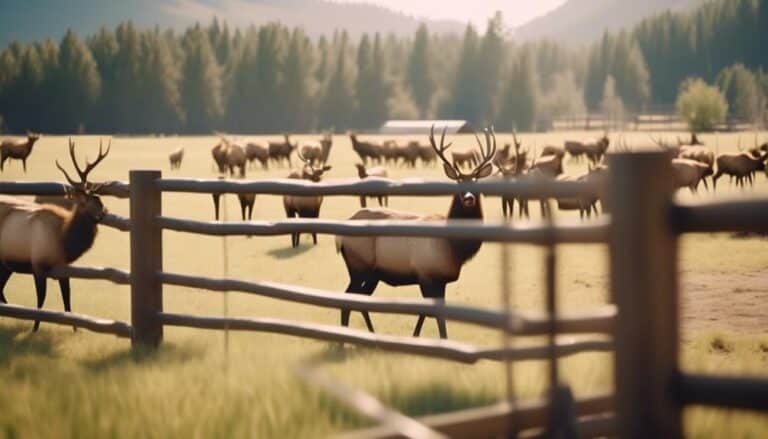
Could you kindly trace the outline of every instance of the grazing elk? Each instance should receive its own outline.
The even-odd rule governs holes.
[[[5,140],[0,143],[0,172],[4,169],[5,160],[12,159],[21,160],[22,162],[24,172],[26,173],[26,161],[31,153],[36,142],[40,139],[40,135],[27,132],[27,137],[25,141]]]
[[[169,156],[170,166],[171,170],[176,169],[180,169],[184,154],[185,151],[183,147],[180,147],[172,152]]]
[[[749,153],[741,152],[743,153],[722,153],[718,155],[716,161],[717,171],[713,177],[713,188],[716,189],[717,180],[723,175],[728,175],[731,177],[735,177],[737,186],[744,187],[744,181],[746,178],[751,184],[753,172],[766,169],[766,160],[768,160],[768,152],[756,157]]]
[[[211,151],[212,152],[212,156],[219,173],[222,174],[226,173],[227,167],[227,151],[229,146],[229,142],[225,139],[221,138],[219,143],[214,146]]]
[[[259,162],[264,170],[267,170],[269,166],[269,151],[268,146],[261,143],[253,142],[248,142],[245,147],[245,153],[247,161],[253,165],[257,161]]]
[[[371,177],[387,178],[388,174],[386,168],[379,166],[370,168],[366,168],[363,164],[355,164],[360,179]],[[384,195],[378,195],[376,196],[379,206],[388,206],[388,196]],[[363,208],[367,207],[367,202],[366,200],[367,196],[360,196],[360,203]],[[375,196],[369,196],[372,198]]]
[[[350,277],[346,293],[372,295],[380,281],[393,286],[419,285],[423,297],[444,302],[446,284],[458,279],[463,265],[476,255],[482,245],[482,241],[427,238],[370,236],[364,237],[338,236],[335,243],[344,260]],[[384,209],[361,209],[349,219],[353,220],[400,220],[417,221],[483,219],[482,205],[479,193],[464,192],[453,197],[447,216],[435,215],[427,216]],[[450,162],[445,154],[450,145],[445,145],[445,128],[442,134],[439,147],[435,142],[433,126],[430,132],[429,140],[438,157],[442,160],[446,177],[458,182],[475,181],[489,176],[493,170],[492,162],[496,149],[496,139],[492,129],[485,131],[486,147],[479,145],[481,150],[481,160],[471,172],[464,174]],[[436,318],[441,339],[448,337],[444,318]],[[419,336],[426,316],[420,314],[413,335]],[[346,327],[349,323],[350,310],[341,310],[341,324]],[[362,312],[369,331],[374,331],[368,312]]]
[[[288,218],[318,218],[323,200],[323,196],[284,196],[283,201],[285,211]],[[291,172],[288,178],[295,179],[301,179],[317,183],[321,181],[323,174],[331,169],[331,166],[323,164],[319,165],[315,165],[298,152],[298,157],[304,164],[301,172],[295,171]],[[291,243],[293,248],[299,247],[300,233],[293,233],[291,237]],[[312,233],[313,243],[317,245],[317,238],[316,233]]]
[[[330,133],[326,133],[320,141],[310,142],[301,147],[301,155],[307,160],[314,164],[319,164],[326,163],[329,157],[330,151],[332,147],[332,137]]]
[[[371,163],[377,162],[381,162],[383,146],[369,142],[363,142],[359,140],[354,132],[348,132],[352,144],[353,150],[357,153],[361,160],[367,166],[370,160]],[[395,147],[390,144],[389,148],[395,149]],[[397,157],[397,153],[393,153],[395,157]]]
[[[685,158],[675,158],[671,162],[675,177],[676,186],[679,188],[688,187],[693,194],[697,193],[699,184],[702,182],[708,191],[708,186],[706,181],[706,177],[712,174],[712,168],[706,164],[699,161]]]
[[[241,210],[241,217],[243,221],[250,220],[252,219],[253,209],[255,202],[255,193],[238,193],[237,195]],[[215,220],[219,221],[220,215],[220,202],[222,194],[213,192],[212,197],[214,205],[215,216]],[[226,178],[220,175],[219,179],[223,180]],[[240,178],[244,178],[244,176]]]
[[[268,142],[268,152],[270,159],[274,161],[278,165],[282,164],[283,160],[287,162],[289,167],[292,167],[291,154],[297,148],[298,144],[291,144],[289,136],[287,133],[283,135],[284,139],[283,142]]]
[[[56,166],[62,172],[72,188],[68,195],[71,202],[71,209],[59,207],[70,203],[51,203],[39,204],[7,196],[0,196],[0,302],[7,303],[3,290],[12,273],[29,273],[34,275],[38,309],[44,305],[47,292],[46,277],[52,268],[65,266],[75,261],[93,245],[97,232],[97,225],[104,217],[106,210],[97,194],[106,185],[87,182],[88,174],[109,154],[110,144],[104,152],[100,144],[98,157],[92,164],[87,161],[84,169],[80,168],[75,157],[74,144],[70,138],[69,145],[70,156],[81,181],[76,183],[57,161]],[[60,278],[59,283],[66,313],[71,311],[69,278]],[[39,327],[39,321],[35,321],[34,327],[35,332]]]

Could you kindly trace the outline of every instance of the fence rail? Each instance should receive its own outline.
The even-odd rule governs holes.
[[[129,183],[115,182],[100,192],[105,195],[130,198],[130,219],[108,214],[102,224],[131,234],[131,272],[112,268],[64,267],[52,270],[49,277],[103,280],[131,287],[131,324],[79,315],[0,304],[0,316],[75,326],[132,339],[134,345],[158,346],[162,340],[164,326],[254,331],[289,335],[463,362],[546,359],[550,362],[552,387],[557,386],[556,358],[583,352],[614,351],[616,396],[574,401],[573,407],[578,417],[574,425],[584,436],[615,434],[626,437],[681,437],[681,408],[688,403],[768,410],[768,380],[682,375],[678,364],[679,324],[677,320],[676,241],[681,233],[736,231],[768,232],[768,200],[740,200],[709,203],[676,203],[673,199],[672,171],[665,153],[613,154],[606,193],[611,215],[594,222],[514,225],[476,222],[335,221],[327,220],[258,221],[224,224],[161,216],[162,192],[346,196],[375,195],[412,196],[448,196],[464,191],[535,199],[593,197],[602,189],[583,183],[524,178],[517,180],[494,179],[472,183],[377,179],[315,183],[292,180],[241,181],[162,179],[159,171],[131,171]],[[353,236],[414,236],[547,245],[547,297],[554,303],[554,245],[565,243],[608,243],[611,263],[611,306],[581,314],[549,314],[513,313],[445,304],[427,300],[387,300],[273,283],[209,278],[164,272],[162,265],[162,229],[217,236],[238,235],[274,236],[300,232]],[[421,314],[497,330],[517,336],[550,336],[545,346],[481,347],[455,341],[390,336],[340,327],[267,318],[191,316],[163,310],[163,284],[213,291],[234,291],[327,308],[402,314]],[[523,438],[545,435],[550,407],[549,402],[523,403],[513,412],[508,404],[417,420],[430,429],[451,436],[500,436],[514,428]],[[60,183],[0,183],[0,193],[19,195],[66,195],[68,186]],[[593,335],[568,341],[554,336],[565,333]],[[371,430],[371,437],[397,436],[386,429]]]

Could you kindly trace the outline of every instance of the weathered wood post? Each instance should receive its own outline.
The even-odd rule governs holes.
[[[614,153],[609,159],[608,208],[611,214],[610,241],[611,284],[612,298],[618,309],[615,334],[615,386],[619,426],[618,433],[620,438],[682,438],[681,408],[673,393],[674,378],[678,370],[678,350],[679,338],[678,315],[676,234],[670,221],[670,205],[673,194],[673,173],[668,154],[661,152]]]
[[[130,241],[131,257],[131,315],[133,330],[132,342],[134,346],[158,347],[163,338],[163,327],[157,315],[163,308],[163,288],[157,273],[162,271],[162,231],[156,219],[161,213],[161,194],[155,182],[161,178],[161,172],[153,170],[131,170],[130,175],[130,205],[131,227]]]

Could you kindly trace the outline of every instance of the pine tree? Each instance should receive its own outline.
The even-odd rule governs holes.
[[[481,41],[476,68],[477,102],[479,112],[474,118],[483,125],[488,125],[493,123],[496,111],[496,103],[499,86],[502,61],[504,57],[502,18],[501,13],[497,12],[491,20],[489,20],[486,32]]]
[[[538,87],[532,56],[529,50],[521,50],[512,65],[505,84],[499,105],[500,111],[497,123],[499,129],[510,131],[514,129],[527,131],[534,130],[536,126],[538,107]]]
[[[345,130],[350,128],[350,122],[354,115],[355,103],[353,91],[350,86],[351,82],[350,77],[346,63],[347,55],[347,43],[348,37],[345,31],[339,38],[338,47],[339,47],[334,71],[329,80],[319,107],[318,121],[321,127],[334,126],[338,130]]]
[[[373,47],[371,47],[368,36],[364,35],[358,47],[358,74],[356,82],[356,96],[358,104],[357,121],[357,127],[368,129],[379,127],[388,117],[388,101],[391,94],[391,86],[385,77],[386,68],[379,35],[377,33],[374,39]]]
[[[756,76],[751,72],[742,64],[737,64],[725,69],[718,75],[717,84],[722,93],[724,94],[729,105],[729,116],[750,123],[755,122],[760,118],[761,112],[761,98],[760,88]]]
[[[184,38],[183,44],[185,55],[182,71],[181,88],[181,103],[186,115],[185,126],[186,132],[201,133],[211,132],[215,128],[223,113],[223,106],[221,94],[221,72],[209,39],[198,26],[187,32]]]
[[[173,62],[171,51],[162,36],[156,31],[149,31],[141,35],[141,52],[143,56],[139,71],[139,79],[140,100],[136,109],[140,132],[158,133],[167,132],[179,132],[184,118],[180,103],[179,80],[181,76],[180,66]]]
[[[426,25],[422,23],[417,30],[414,38],[414,42],[408,59],[408,63],[406,81],[408,89],[413,100],[419,110],[419,116],[423,119],[428,117],[431,108],[432,98],[435,92],[435,82],[432,76],[432,59],[430,51],[430,38]]]
[[[293,131],[306,131],[312,128],[314,109],[314,104],[311,97],[310,82],[311,73],[307,67],[311,65],[311,42],[301,29],[295,29],[292,33],[284,65],[282,89],[282,100],[286,117],[282,124],[282,130]]]
[[[60,43],[58,54],[58,71],[55,78],[56,86],[56,91],[53,95],[51,105],[57,109],[58,117],[50,127],[52,131],[73,133],[80,130],[90,118],[92,110],[97,102],[101,89],[101,80],[96,63],[91,52],[82,40],[81,41],[73,31],[68,30]]]
[[[478,92],[477,67],[479,47],[479,40],[476,30],[469,24],[464,35],[461,52],[456,70],[456,74],[448,100],[448,104],[445,112],[449,117],[468,120],[472,123],[477,124],[481,109],[478,100]]]

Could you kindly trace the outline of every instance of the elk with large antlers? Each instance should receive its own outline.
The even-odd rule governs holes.
[[[37,307],[42,309],[46,296],[46,279],[50,269],[70,264],[91,248],[97,233],[97,225],[104,217],[106,210],[97,194],[104,184],[95,184],[87,181],[88,174],[109,154],[110,146],[104,152],[100,144],[98,158],[92,163],[86,162],[85,170],[80,168],[75,157],[74,144],[70,139],[69,151],[74,167],[80,178],[79,182],[73,180],[57,161],[56,165],[72,187],[67,196],[73,201],[71,210],[51,204],[39,204],[8,196],[0,196],[0,301],[7,303],[3,291],[8,280],[13,273],[30,273],[34,276],[37,298]],[[59,280],[65,311],[70,312],[70,286],[68,277]],[[35,321],[34,330],[38,329],[40,321]]]
[[[463,265],[476,255],[482,245],[482,241],[433,238],[393,237],[364,237],[338,236],[336,240],[336,245],[345,262],[350,278],[346,293],[372,295],[380,281],[393,286],[419,285],[423,297],[444,301],[446,284],[458,280]],[[483,220],[483,213],[480,195],[471,191],[454,195],[447,215],[422,215],[383,209],[361,209],[349,220],[396,220],[415,221]],[[496,139],[492,129],[485,131],[486,144],[485,149],[477,138],[480,149],[480,162],[471,172],[464,174],[450,162],[445,155],[451,144],[445,145],[445,128],[442,134],[439,147],[435,142],[433,125],[429,136],[430,142],[438,157],[443,163],[444,172],[448,178],[458,182],[471,182],[487,177],[493,172],[492,161],[496,151]],[[444,318],[436,318],[441,339],[448,337]],[[341,323],[344,327],[349,325],[350,310],[341,310]],[[419,336],[425,317],[422,313],[418,319],[413,336]],[[362,312],[369,331],[373,332],[373,325],[367,312]]]
[[[11,159],[21,160],[22,162],[24,172],[26,173],[26,160],[31,153],[34,145],[39,139],[41,135],[28,132],[26,140],[24,141],[5,140],[0,143],[0,171],[3,170],[6,160]]]
[[[318,218],[323,200],[323,196],[298,196],[286,195],[283,199],[284,208],[288,218]],[[315,165],[299,152],[297,154],[299,158],[304,164],[301,172],[295,171],[290,173],[288,178],[295,179],[301,179],[317,183],[321,181],[323,174],[331,169],[331,166],[323,164]],[[291,243],[293,248],[299,247],[300,233],[293,233],[291,237]],[[316,233],[312,233],[313,243],[317,245],[317,238]]]

